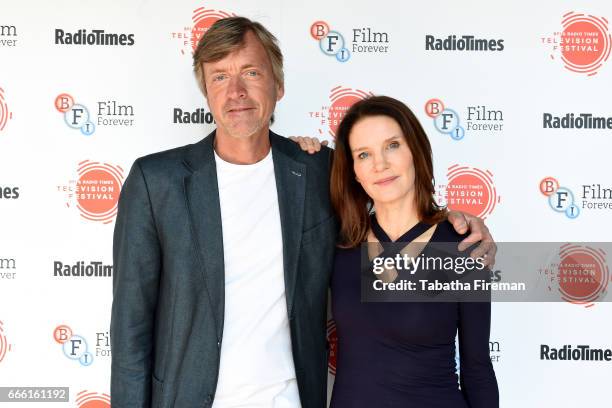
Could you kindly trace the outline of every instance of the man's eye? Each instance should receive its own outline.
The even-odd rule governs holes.
[[[225,79],[226,77],[226,75],[224,74],[218,74],[214,76],[213,77],[213,81],[221,81]]]
[[[254,77],[258,75],[258,72],[254,70],[250,70],[252,71],[247,71],[246,74],[248,76]]]
[[[359,159],[364,159],[368,157],[368,153],[366,152],[361,152],[358,156]]]

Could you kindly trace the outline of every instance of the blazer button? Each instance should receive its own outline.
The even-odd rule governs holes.
[[[205,399],[205,403],[204,407],[208,407],[211,403],[212,399],[212,395],[208,394],[210,395],[207,395]]]
[[[221,343],[219,340],[217,343],[218,348],[221,348]]]

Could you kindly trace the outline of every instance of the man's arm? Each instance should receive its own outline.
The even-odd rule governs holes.
[[[475,216],[457,211],[450,211],[448,215],[448,219],[459,234],[463,234],[469,231],[470,235],[463,240],[458,247],[459,251],[464,251],[473,244],[480,241],[479,246],[474,249],[471,254],[472,258],[484,257],[484,261],[485,265],[491,268],[494,266],[497,247],[490,233],[483,220]],[[320,142],[318,138],[311,137],[293,136],[288,138],[299,144],[301,149],[311,154],[320,151],[322,145],[326,147],[327,141]]]
[[[457,233],[462,234],[469,232],[471,234],[461,242],[458,247],[459,251],[464,251],[473,244],[480,241],[480,245],[474,249],[470,255],[473,258],[485,257],[484,263],[490,268],[494,266],[497,247],[488,229],[482,219],[469,214],[457,211],[450,211],[448,215],[448,219],[453,226]]]
[[[161,252],[147,186],[138,159],[133,166],[121,192],[113,242],[113,299],[110,330],[112,354],[111,381],[111,398],[113,407],[151,407],[151,381],[153,362],[154,317],[157,301],[161,263]]]

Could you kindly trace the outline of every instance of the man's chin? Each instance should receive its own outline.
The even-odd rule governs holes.
[[[232,137],[239,139],[246,139],[254,137],[258,135],[263,131],[268,131],[264,127],[259,124],[258,125],[248,126],[239,126],[231,128],[226,128],[228,134]]]

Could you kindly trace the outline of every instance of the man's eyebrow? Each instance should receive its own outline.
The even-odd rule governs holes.
[[[254,68],[261,69],[261,66],[257,64],[249,63],[248,64],[244,64],[239,68],[241,72],[242,71],[246,69]],[[210,74],[214,74],[227,71],[227,69],[219,68],[214,68],[210,73]]]

